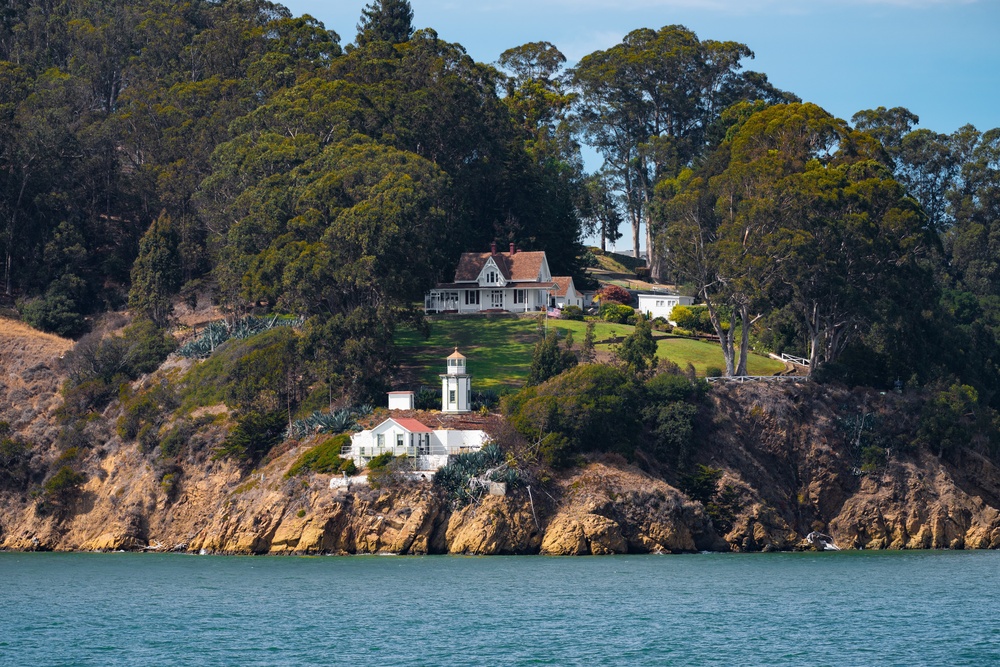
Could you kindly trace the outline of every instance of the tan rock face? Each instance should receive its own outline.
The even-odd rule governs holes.
[[[376,490],[357,484],[349,491],[329,488],[329,476],[312,474],[286,480],[285,473],[309,444],[295,447],[253,472],[210,457],[211,448],[225,435],[222,425],[208,426],[200,447],[170,467],[171,483],[164,483],[165,465],[114,435],[114,411],[86,426],[95,447],[82,450],[72,464],[89,477],[76,496],[50,508],[23,490],[0,490],[0,548],[22,550],[100,550],[141,549],[270,554],[365,553],[559,554],[566,555],[724,550],[751,551],[795,548],[812,529],[831,535],[839,546],[850,548],[1000,548],[1000,470],[990,459],[968,451],[945,462],[925,450],[892,451],[876,468],[861,471],[856,449],[838,426],[843,415],[869,413],[878,401],[903,401],[893,414],[902,419],[917,412],[906,407],[904,398],[863,396],[812,386],[794,388],[742,386],[713,388],[714,420],[703,428],[693,461],[719,469],[732,506],[724,508],[694,502],[669,483],[623,463],[594,463],[560,474],[542,488],[518,489],[457,510],[426,481]],[[10,421],[20,436],[37,443],[53,442],[58,429],[52,413],[61,404],[58,355],[68,349],[69,341],[36,336],[10,324],[6,338],[0,325],[0,358],[17,357],[0,378],[0,420]],[[42,462],[54,462],[62,452],[42,443],[33,454]],[[662,477],[681,479],[669,468]]]

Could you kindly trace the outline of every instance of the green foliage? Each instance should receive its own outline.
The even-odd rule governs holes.
[[[357,27],[357,46],[364,46],[373,42],[386,42],[390,44],[396,44],[408,41],[413,32],[412,22],[413,16],[413,11],[408,0],[374,0],[363,8],[360,22]]]
[[[368,461],[365,467],[370,471],[383,469],[396,459],[392,452],[385,452],[374,457]]]
[[[599,315],[604,321],[613,323],[622,324],[628,323],[629,319],[635,317],[635,310],[630,306],[613,302],[605,302],[600,306]]]
[[[23,488],[29,477],[29,464],[31,453],[31,444],[14,436],[12,430],[7,422],[0,422],[0,488]]]
[[[673,308],[670,316],[670,320],[676,323],[676,326],[687,330],[705,333],[714,333],[714,327],[710,318],[707,306],[701,305],[693,305],[689,306],[679,305]]]
[[[358,430],[356,419],[359,415],[355,409],[349,408],[343,408],[329,413],[315,412],[305,418],[293,421],[285,437],[301,439],[315,433],[340,433],[350,430]]]
[[[287,425],[285,412],[279,411],[265,412],[250,410],[239,415],[233,428],[215,454],[216,458],[230,457],[249,464],[257,463],[276,445],[281,442]]]
[[[304,392],[300,368],[301,358],[298,348],[298,339],[294,331],[287,327],[277,327],[244,339],[231,339],[206,360],[194,366],[184,378],[183,403],[186,409],[225,402],[230,408],[241,410],[246,408],[270,411],[296,404]]]
[[[978,393],[973,387],[955,382],[946,388],[936,392],[925,405],[921,413],[917,434],[917,443],[937,453],[939,457],[950,455],[961,449],[970,448],[985,441],[993,445],[998,441],[998,428],[1000,421],[995,411],[980,404]]]
[[[307,472],[312,472],[324,474],[335,474],[344,472],[351,476],[357,472],[353,460],[341,458],[340,454],[344,446],[350,444],[350,435],[342,434],[326,440],[303,453],[295,462],[284,476],[288,478]]]
[[[138,257],[133,265],[131,273],[131,287],[128,304],[133,313],[156,323],[161,326],[166,324],[172,309],[169,299],[180,287],[181,279],[181,268],[178,250],[179,239],[169,215],[164,210],[152,224],[140,240]]]
[[[140,437],[140,444],[143,451],[148,453],[159,443],[156,439],[159,428],[168,413],[178,407],[179,401],[173,387],[168,382],[160,382],[141,390],[134,392],[126,386],[121,393],[122,414],[117,421],[117,432],[123,440],[132,440]]]
[[[199,359],[208,357],[227,340],[233,339],[244,340],[278,327],[300,328],[305,321],[301,318],[273,315],[268,317],[245,316],[231,323],[227,321],[218,321],[208,324],[198,338],[187,343],[177,351],[180,356]]]
[[[698,405],[708,390],[705,381],[692,381],[678,373],[661,373],[649,379],[644,385],[646,399],[641,411],[650,436],[649,444],[653,454],[660,460],[682,469],[687,466],[693,453],[695,420],[698,413]]]
[[[636,375],[641,375],[655,368],[657,364],[657,346],[652,336],[652,329],[650,323],[639,313],[635,327],[631,334],[624,339],[622,343],[614,348],[614,354],[617,360],[630,372]]]
[[[80,335],[85,331],[86,325],[75,299],[61,290],[55,289],[49,289],[43,296],[21,302],[19,306],[20,313],[25,322],[38,329],[62,336],[71,337]]]
[[[434,485],[443,489],[450,500],[458,507],[474,502],[483,496],[488,489],[489,482],[506,483],[509,489],[520,483],[520,475],[517,469],[511,466],[508,459],[496,443],[488,443],[478,451],[461,454],[455,457],[452,462],[436,471],[433,478]]]
[[[389,452],[388,459],[382,460],[384,454],[372,459],[372,461],[378,459],[376,467],[372,467],[370,462],[366,467],[368,471],[367,480],[372,489],[378,489],[398,483],[403,479],[402,473],[409,472],[412,468],[411,463],[405,454],[395,458]]]
[[[702,503],[716,530],[723,535],[729,532],[732,528],[735,517],[742,510],[742,502],[737,491],[731,485],[724,485],[720,490],[719,485],[722,475],[722,470],[699,464],[693,473],[682,476],[680,488],[693,500]]]
[[[551,435],[550,454],[546,456],[546,463],[556,466],[569,465],[577,453],[592,451],[617,451],[629,455],[637,443],[640,425],[636,408],[639,403],[639,390],[631,376],[614,367],[590,364],[578,366],[537,386],[526,388],[517,394],[509,396],[503,401],[503,411],[515,428],[530,441],[539,441]]]
[[[578,361],[576,355],[571,350],[559,347],[558,338],[555,331],[550,331],[545,337],[536,344],[527,381],[528,386],[539,384],[575,366]]]
[[[85,474],[76,471],[68,465],[64,465],[43,484],[44,491],[48,500],[59,503],[65,503],[69,501],[79,492],[79,488],[86,482],[87,478]]]
[[[579,306],[571,305],[567,305],[561,311],[561,318],[574,321],[582,321],[584,316],[583,310]]]

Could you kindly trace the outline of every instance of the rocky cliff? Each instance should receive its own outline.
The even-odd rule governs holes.
[[[905,446],[904,434],[916,408],[905,396],[854,393],[816,386],[716,386],[710,394],[688,469],[700,464],[714,473],[714,495],[697,499],[682,493],[686,478],[641,457],[632,464],[616,456],[598,457],[565,472],[536,471],[527,483],[503,496],[486,496],[481,502],[456,509],[427,479],[401,480],[377,489],[359,482],[348,488],[331,488],[329,475],[286,476],[291,465],[313,442],[289,443],[253,471],[210,455],[227,428],[224,419],[207,424],[196,436],[201,444],[167,465],[114,433],[115,404],[83,426],[92,445],[75,453],[73,464],[87,476],[79,491],[61,503],[46,502],[40,485],[67,453],[57,445],[54,412],[60,404],[60,357],[71,344],[5,322],[0,341],[3,369],[0,379],[0,419],[10,423],[15,434],[34,445],[30,462],[36,476],[21,488],[0,490],[0,549],[102,550],[137,549],[266,554],[360,553],[593,554],[711,550],[751,551],[802,548],[804,536],[815,529],[831,535],[842,548],[997,548],[1000,544],[1000,470],[988,456],[967,449],[944,461],[926,450]],[[877,433],[867,416],[878,416],[883,433]]]

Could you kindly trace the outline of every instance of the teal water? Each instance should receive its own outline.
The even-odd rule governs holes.
[[[347,557],[289,558],[119,554],[0,554],[0,665],[919,665],[1000,665],[1000,552],[859,553],[592,557],[588,558],[504,557]]]

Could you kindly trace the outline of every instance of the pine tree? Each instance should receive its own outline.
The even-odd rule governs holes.
[[[171,219],[164,210],[140,240],[139,254],[132,268],[131,277],[132,282],[128,304],[134,315],[147,318],[160,325],[165,324],[171,312],[169,297],[179,288],[180,278],[180,265],[178,253],[178,238]]]
[[[382,41],[396,44],[408,41],[413,33],[413,10],[408,0],[374,0],[362,10],[361,22],[357,26],[358,35],[356,41],[359,47],[375,41]]]

